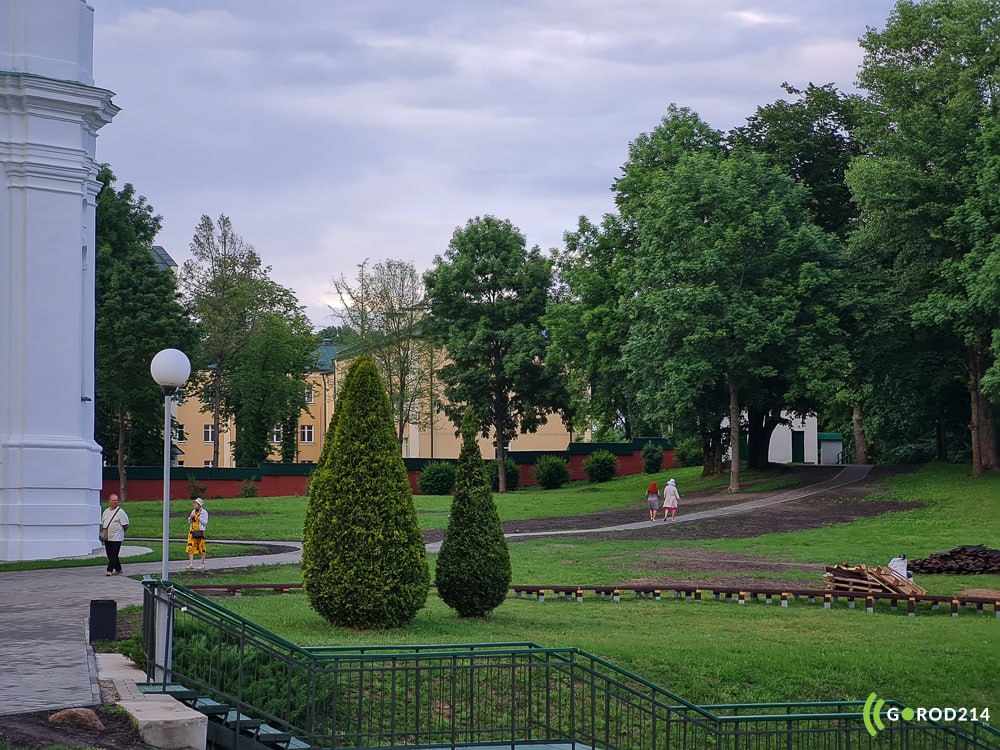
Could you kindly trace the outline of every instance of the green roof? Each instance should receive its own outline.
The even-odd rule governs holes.
[[[821,432],[817,434],[818,441],[819,440],[840,441],[842,438],[842,434],[837,432]]]

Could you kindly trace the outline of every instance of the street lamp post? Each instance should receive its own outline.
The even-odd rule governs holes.
[[[156,354],[150,364],[150,372],[156,383],[161,387],[164,397],[164,420],[162,552],[161,581],[166,582],[169,578],[169,520],[171,452],[171,405],[174,394],[188,379],[191,369],[190,361],[184,353],[176,349],[163,349]],[[153,662],[155,680],[164,684],[169,681],[172,665],[172,644],[170,623],[171,605],[169,594],[165,587],[159,587],[156,591],[156,643]]]
[[[153,378],[161,388],[164,396],[163,507],[162,536],[162,557],[161,580],[165,581],[169,579],[169,515],[170,493],[171,441],[171,404],[173,396],[178,388],[184,385],[190,375],[191,367],[188,357],[182,352],[176,349],[164,349],[157,353],[151,362],[150,369]]]

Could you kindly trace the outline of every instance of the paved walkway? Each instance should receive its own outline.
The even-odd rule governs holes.
[[[94,655],[88,644],[88,626],[90,601],[113,598],[119,607],[142,602],[142,585],[128,576],[146,574],[159,576],[161,562],[130,564],[123,554],[125,576],[107,577],[103,566],[0,573],[0,715],[99,704],[100,700]],[[864,479],[870,468],[866,466],[847,466],[833,480],[716,509],[677,516],[677,523],[733,514],[799,499]],[[286,553],[231,558],[209,557],[207,567],[212,568],[300,562],[301,549],[297,542],[289,542],[295,549]],[[555,532],[509,534],[508,538],[521,538],[648,528],[650,521],[615,526]],[[169,564],[171,572],[184,570],[187,561],[174,561]],[[209,554],[219,554],[221,541],[212,541]],[[141,548],[124,548],[123,553],[141,553]],[[436,552],[440,544],[430,544],[427,550]]]

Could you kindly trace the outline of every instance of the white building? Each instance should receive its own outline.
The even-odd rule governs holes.
[[[25,560],[84,555],[96,548],[100,514],[101,450],[94,440],[95,234],[95,202],[97,191],[96,132],[117,113],[109,91],[95,88],[92,73],[93,47],[93,9],[82,0],[0,0],[0,349],[0,560]]]

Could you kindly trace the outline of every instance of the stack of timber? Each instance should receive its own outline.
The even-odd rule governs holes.
[[[839,565],[826,567],[824,578],[827,590],[832,591],[865,594],[891,593],[909,595],[924,595],[927,591],[908,580],[902,579],[886,567],[869,567],[864,564],[855,566]]]
[[[1000,573],[1000,550],[992,549],[982,545],[962,546],[945,551],[933,553],[926,558],[912,562],[910,566],[913,571],[929,574],[972,574]]]

